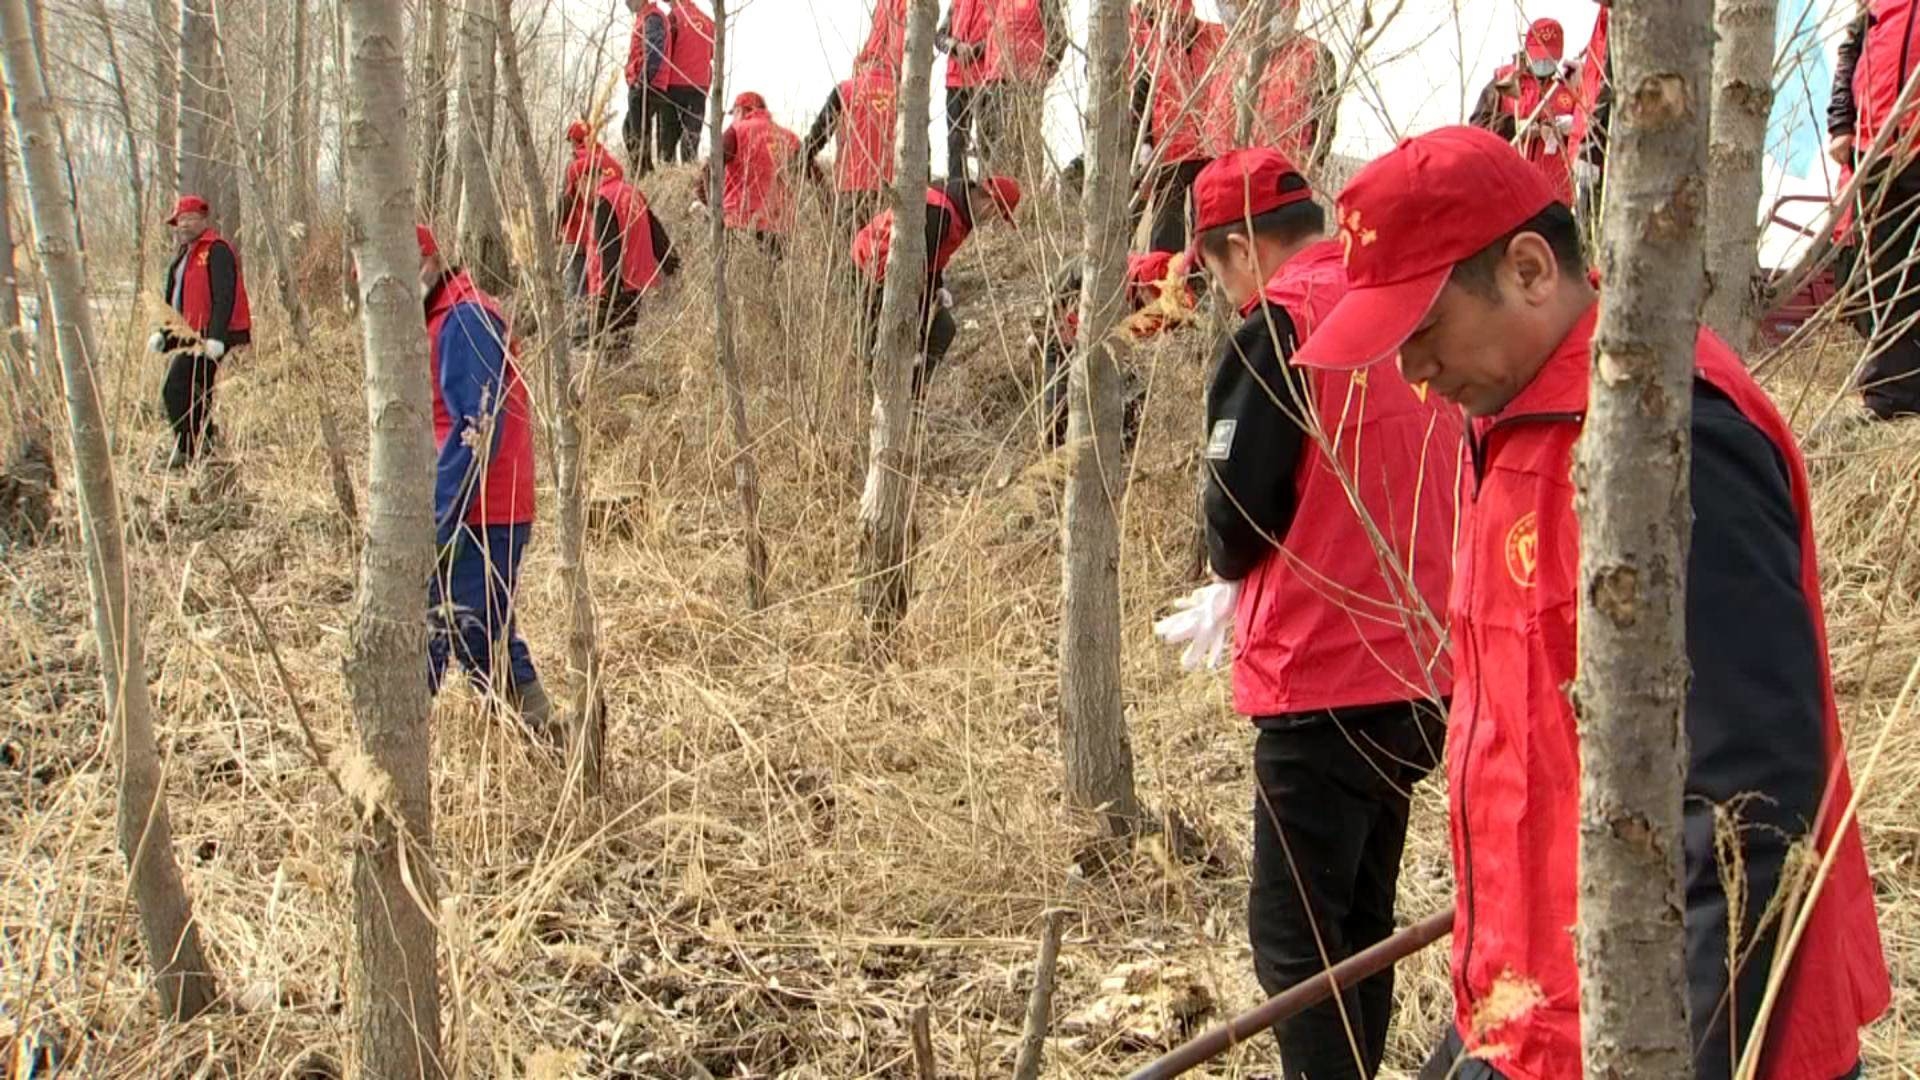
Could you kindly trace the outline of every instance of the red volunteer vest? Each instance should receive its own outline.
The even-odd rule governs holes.
[[[1588,400],[1589,350],[1598,307],[1583,318],[1535,378],[1497,417],[1475,423],[1483,474],[1463,521],[1455,567],[1451,634],[1456,674],[1447,742],[1451,842],[1459,896],[1452,945],[1455,1024],[1470,1048],[1487,1046],[1489,1062],[1512,1080],[1560,1080],[1581,1075],[1579,993],[1571,930],[1577,922],[1578,738],[1565,687],[1575,676],[1579,579],[1578,523],[1573,509],[1572,456]],[[1817,559],[1805,470],[1791,431],[1732,350],[1703,328],[1695,349],[1696,375],[1722,392],[1772,442],[1789,466],[1802,550],[1801,582],[1811,610],[1826,694],[1826,732],[1834,772],[1815,835],[1823,852],[1839,845],[1834,867],[1815,908],[1767,1034],[1761,1080],[1833,1080],[1859,1058],[1858,1028],[1883,1012],[1890,996],[1867,867],[1857,827],[1836,836],[1836,818],[1851,794],[1830,680]],[[1507,1023],[1476,1031],[1473,1014],[1502,976],[1531,979],[1545,995],[1543,1004]]]
[[[893,214],[889,209],[876,216],[856,234],[852,249],[853,262],[874,282],[884,281],[893,227]],[[928,278],[944,270],[970,235],[971,226],[941,188],[929,187],[926,200],[929,208],[939,208],[948,211],[948,226],[937,249],[929,254]]]
[[[630,87],[639,86],[645,74],[646,56],[645,24],[649,16],[657,15],[667,22],[668,34],[667,48],[669,53],[666,59],[671,61],[672,27],[670,15],[657,4],[649,2],[636,15],[630,39],[629,53],[625,73],[625,80]],[[663,62],[652,79],[645,83],[650,89],[663,90],[668,84],[670,63]]]
[[[560,223],[560,239],[564,244],[576,246],[587,242],[591,226],[593,194],[602,183],[623,178],[623,167],[604,147],[597,143],[581,147],[567,166],[565,181],[566,214]]]
[[[714,48],[714,25],[712,19],[689,0],[674,0],[669,11],[668,44],[665,66],[667,87],[689,86],[704,90],[710,86]]]
[[[755,112],[737,119],[731,129],[735,143],[733,157],[725,166],[723,201],[724,223],[731,228],[783,234],[792,228],[794,208],[787,172],[801,145],[797,135],[773,122],[767,112]]]
[[[1573,89],[1557,78],[1546,82],[1508,65],[1500,68],[1495,77],[1502,81],[1513,78],[1516,91],[1510,96],[1503,95],[1503,103],[1515,119],[1521,133],[1517,148],[1545,177],[1562,203],[1571,206],[1573,199],[1572,169],[1573,165],[1572,137],[1555,126],[1561,118],[1577,118],[1580,111],[1578,99]]]
[[[638,293],[649,292],[658,282],[658,254],[653,249],[650,208],[637,187],[617,178],[603,182],[598,190],[598,197],[607,201],[612,208],[622,240],[621,264],[617,269],[619,286],[626,291]],[[594,237],[587,247],[587,292],[593,296],[603,296],[607,283],[607,268],[602,265],[598,238]]]
[[[1437,697],[1452,691],[1439,631],[1448,589],[1461,420],[1452,405],[1424,399],[1392,371],[1308,369],[1317,431],[1310,436],[1294,477],[1296,510],[1284,541],[1243,581],[1235,617],[1232,683],[1235,709],[1251,718]],[[1348,288],[1340,244],[1323,240],[1294,255],[1268,282],[1264,298],[1286,311],[1304,341]],[[1377,531],[1389,550],[1378,552],[1367,525]]]
[[[840,85],[841,109],[837,121],[834,172],[835,191],[848,193],[881,191],[892,182],[895,166],[892,143],[897,112],[897,94],[891,69],[870,67]]]
[[[233,255],[235,266],[235,294],[228,326],[229,332],[250,331],[250,308],[238,252],[215,230],[209,227],[192,241],[182,263],[179,312],[185,322],[197,333],[205,333],[212,316],[212,301],[208,265],[211,251],[215,244],[225,245]]]
[[[535,476],[527,390],[517,368],[518,346],[507,329],[504,401],[492,420],[500,427],[499,444],[492,458],[482,467],[476,496],[471,500],[464,522],[473,526],[531,523],[535,509]],[[434,389],[432,405],[436,447],[444,446],[455,425],[440,394],[440,329],[454,308],[463,304],[476,304],[506,328],[506,321],[495,300],[476,288],[467,273],[462,270],[447,280],[426,311],[426,330],[429,343],[430,378]]]
[[[949,34],[954,42],[983,46],[987,45],[992,32],[995,0],[953,0],[949,15]],[[962,88],[978,86],[988,81],[988,63],[985,55],[969,60],[959,61],[950,53],[947,58],[945,85],[950,88]]]
[[[1296,34],[1271,52],[1258,89],[1249,141],[1242,143],[1236,139],[1238,108],[1235,93],[1223,91],[1207,95],[1206,146],[1217,154],[1234,148],[1265,147],[1276,149],[1303,166],[1309,157],[1316,128],[1311,99],[1318,62],[1318,42]],[[1218,65],[1219,86],[1236,86],[1246,64],[1245,50],[1236,50]]]
[[[1575,115],[1572,140],[1576,148],[1584,144],[1590,132],[1591,120],[1597,109],[1601,93],[1607,82],[1606,72],[1609,36],[1610,8],[1601,7],[1587,46],[1581,58],[1579,97],[1579,108]]]
[[[869,35],[855,59],[855,71],[861,71],[872,65],[884,66],[889,72],[899,72],[903,60],[906,16],[906,0],[876,0]]]
[[[1047,34],[1039,0],[997,0],[998,10],[988,35],[986,58],[986,81],[991,82],[1004,80],[1028,84],[1040,84],[1046,80]]]
[[[1164,165],[1210,157],[1208,142],[1209,115],[1214,109],[1207,96],[1209,84],[1226,69],[1223,63],[1216,72],[1213,63],[1226,37],[1223,26],[1201,21],[1190,43],[1169,39],[1175,30],[1163,24],[1148,45],[1151,84],[1150,123],[1160,162]]]
[[[1903,84],[1920,60],[1920,18],[1916,18],[1916,0],[1873,0],[1868,10],[1869,23],[1853,75],[1853,86],[1856,113],[1855,140],[1862,148],[1871,144],[1891,118]],[[1914,110],[1899,122],[1903,135],[1914,131]]]

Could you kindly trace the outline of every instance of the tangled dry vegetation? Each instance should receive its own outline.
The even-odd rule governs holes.
[[[591,376],[592,564],[612,705],[607,790],[586,807],[561,802],[556,775],[461,686],[435,707],[435,826],[449,1057],[466,1077],[908,1076],[908,1015],[926,1003],[943,1077],[1008,1074],[1045,912],[1068,913],[1047,1076],[1111,1077],[1197,1024],[1256,1001],[1243,924],[1251,730],[1231,712],[1223,676],[1184,676],[1148,633],[1154,611],[1190,584],[1193,453],[1203,375],[1192,333],[1134,354],[1151,395],[1124,513],[1125,688],[1144,798],[1192,826],[1178,850],[1155,838],[1096,873],[1077,863],[1087,832],[1061,805],[1054,724],[1059,474],[1041,448],[1026,318],[1063,239],[1079,232],[1041,201],[1018,236],[983,234],[960,259],[963,333],[927,409],[914,602],[895,664],[877,672],[857,659],[852,569],[867,403],[851,344],[851,310],[828,286],[827,238],[813,234],[778,272],[744,251],[732,270],[773,566],[771,610],[748,614],[703,252],[650,312],[631,355],[601,358]],[[313,415],[323,398],[343,417],[358,482],[365,484],[355,328],[337,315],[304,354],[273,330],[226,374],[220,407],[237,477],[157,472],[157,368],[130,347],[110,356],[121,475],[149,628],[149,652],[180,859],[230,1007],[181,1027],[157,1021],[113,836],[113,780],[69,493],[62,532],[40,547],[6,552],[1,636],[0,1029],[17,1069],[37,1057],[97,1077],[328,1077],[346,1064],[351,808],[316,768],[294,719],[291,691],[328,747],[351,738],[339,664],[355,586],[355,534],[335,513]],[[1815,455],[1837,673],[1857,763],[1882,732],[1920,632],[1920,571],[1913,548],[1920,424],[1824,442]],[[1865,817],[1898,991],[1893,1014],[1870,1033],[1870,1075],[1912,1075],[1910,964],[1920,955],[1920,736],[1902,719],[1866,789]],[[1448,902],[1443,796],[1432,782],[1419,790],[1400,906],[1408,922]],[[1404,964],[1390,1068],[1410,1071],[1449,1009],[1439,949]],[[532,553],[519,613],[536,657],[558,678],[566,608],[548,534]],[[1776,393],[1837,387],[1852,341],[1837,333],[1775,372]],[[1218,1061],[1210,1076],[1258,1076],[1277,1065],[1264,1040]]]

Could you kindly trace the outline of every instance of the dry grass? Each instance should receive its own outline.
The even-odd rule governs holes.
[[[827,239],[815,233],[777,273],[745,256],[733,271],[773,561],[773,609],[748,615],[702,255],[651,312],[632,358],[602,361],[594,383],[592,561],[613,706],[607,793],[588,809],[559,803],[556,776],[458,686],[435,707],[435,798],[448,1047],[459,1076],[907,1076],[907,1014],[927,1000],[944,1075],[999,1076],[1009,1071],[1044,911],[1069,910],[1056,1014],[1082,1009],[1114,968],[1143,961],[1181,970],[1225,1011],[1255,1002],[1243,917],[1251,730],[1230,711],[1224,676],[1183,676],[1147,630],[1154,612],[1188,583],[1192,453],[1202,373],[1189,344],[1163,343],[1135,356],[1153,391],[1125,512],[1125,681],[1144,797],[1193,821],[1210,858],[1177,858],[1150,842],[1106,875],[1075,870],[1083,829],[1061,806],[1054,726],[1058,475],[1040,455],[1024,317],[1056,255],[1012,236],[983,236],[961,257],[962,335],[928,409],[915,600],[895,665],[878,673],[853,661],[853,556],[865,417],[848,307],[825,287]],[[0,1038],[57,1047],[79,1076],[331,1076],[348,1052],[349,854],[356,814],[311,759],[237,590],[260,610],[322,739],[331,747],[351,737],[339,666],[357,570],[349,531],[334,517],[312,408],[333,401],[364,470],[355,332],[337,317],[305,353],[274,334],[228,371],[219,411],[241,471],[231,498],[153,470],[158,372],[144,354],[119,353],[122,487],[132,521],[179,855],[231,1008],[181,1027],[155,1019],[113,838],[112,785],[81,567],[72,533],[1,563],[0,838]],[[1920,631],[1920,567],[1912,556],[1920,424],[1829,443],[1816,459],[1837,679],[1857,752],[1879,733]],[[1919,734],[1898,730],[1864,805],[1898,991],[1893,1014],[1872,1031],[1869,1075],[1911,1075],[1909,966],[1920,952]],[[1431,783],[1420,789],[1401,902],[1409,921],[1448,902],[1443,795]],[[1390,1066],[1411,1070],[1448,1012],[1443,949],[1406,964]],[[523,630],[556,685],[564,649],[564,600],[548,531],[535,544],[520,605]],[[1110,1077],[1146,1054],[1098,1030],[1054,1045],[1048,1076]],[[1775,376],[1781,395],[1839,378],[1812,350]],[[1264,1040],[1220,1061],[1211,1076],[1249,1076],[1277,1065]],[[683,207],[676,176],[656,180],[656,206]],[[1029,236],[1078,236],[1059,220],[1028,224]]]

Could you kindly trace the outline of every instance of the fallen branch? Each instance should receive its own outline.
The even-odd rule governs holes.
[[[1012,1080],[1037,1080],[1043,1061],[1045,1041],[1049,1032],[1051,1003],[1059,944],[1066,912],[1056,909],[1046,913],[1035,975],[1035,982],[1029,998],[1024,1028]]]
[[[937,1073],[930,1032],[930,1003],[922,1003],[913,1010],[910,1020],[910,1033],[917,1080],[937,1080]]]

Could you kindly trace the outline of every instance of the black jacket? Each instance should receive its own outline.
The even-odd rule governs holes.
[[[608,287],[603,290],[600,301],[605,310],[622,309],[630,316],[638,299],[637,295],[627,291],[620,285],[619,270],[624,252],[624,237],[611,203],[604,196],[595,202],[595,229],[603,272],[608,276]],[[648,210],[647,214],[652,244],[661,275],[671,277],[679,272],[680,259],[657,215]]]
[[[1216,575],[1228,581],[1243,579],[1284,540],[1295,512],[1295,471],[1305,451],[1307,430],[1303,422],[1311,401],[1306,379],[1288,360],[1296,348],[1295,329],[1284,308],[1264,303],[1245,319],[1219,354],[1206,397],[1206,483],[1203,496],[1209,564]]]

